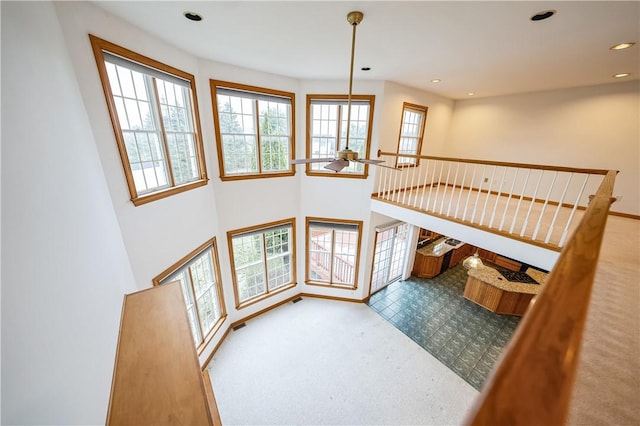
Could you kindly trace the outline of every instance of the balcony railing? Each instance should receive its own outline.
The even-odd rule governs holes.
[[[558,251],[563,247],[589,202],[588,194],[593,194],[609,170],[561,167],[530,164],[498,162],[378,152],[379,157],[389,164],[399,165],[397,169],[379,168],[372,198],[419,211]]]
[[[533,301],[499,363],[487,382],[468,423],[475,425],[559,425],[565,423],[569,410],[569,404],[576,371],[583,332],[600,249],[610,205],[615,199],[611,197],[617,171],[610,171],[598,189],[575,232],[564,247],[541,292]]]
[[[490,162],[421,156],[407,156],[421,160],[418,166],[404,167],[400,170],[381,169],[377,177],[377,190],[373,198],[516,238],[562,250],[541,291],[533,300],[499,362],[489,378],[466,423],[476,425],[560,425],[566,422],[592,287],[610,205],[616,200],[612,196],[617,171],[544,166],[526,164]],[[398,154],[380,153],[387,161],[397,164]]]

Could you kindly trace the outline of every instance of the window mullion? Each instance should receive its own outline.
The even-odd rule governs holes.
[[[193,301],[196,317],[196,321],[200,335],[199,343],[202,343],[204,340],[203,328],[202,328],[200,315],[199,308],[195,291],[193,278],[190,265],[189,267],[188,265],[187,270],[189,281],[189,287],[192,293]]]
[[[341,139],[342,119],[343,106],[338,104],[337,112],[336,130],[337,132],[336,149],[336,153],[341,150]]]
[[[260,123],[258,99],[254,99],[254,111],[256,130],[256,142],[257,158],[257,162],[258,172],[262,174],[261,148],[261,140]]]
[[[331,285],[335,285],[334,280],[333,271],[334,267],[335,245],[335,230],[331,230],[331,246],[330,267],[330,273],[329,284]]]
[[[156,106],[159,119],[159,124],[162,136],[162,142],[164,147],[167,172],[171,185],[173,188],[175,185],[172,166],[171,164],[170,153],[168,145],[168,141],[164,124],[164,120],[162,115],[162,111],[158,94],[156,78],[152,78],[155,106]]]
[[[265,294],[269,294],[269,286],[268,271],[267,255],[266,238],[264,231],[261,235],[261,239],[263,248],[263,259],[265,278]]]

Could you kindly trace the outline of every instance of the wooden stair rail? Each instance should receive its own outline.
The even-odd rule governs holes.
[[[377,157],[386,156],[421,159],[473,164],[510,167],[565,172],[581,173],[590,174],[606,175],[611,171],[606,169],[600,169],[578,168],[562,166],[554,166],[535,164],[522,163],[502,162],[486,160],[481,160],[445,157],[423,155],[401,154],[393,152],[385,152],[378,149]]]
[[[560,425],[566,422],[588,307],[607,216],[611,203],[616,171],[609,171],[589,205],[577,229],[562,251],[541,292],[533,301],[497,366],[487,381],[483,390],[465,423],[475,425]]]

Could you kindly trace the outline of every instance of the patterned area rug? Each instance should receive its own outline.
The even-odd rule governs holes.
[[[479,391],[519,323],[521,317],[495,314],[462,297],[467,277],[466,271],[460,264],[431,279],[425,279],[413,277],[406,281],[397,281],[371,296],[368,305],[388,321]]]

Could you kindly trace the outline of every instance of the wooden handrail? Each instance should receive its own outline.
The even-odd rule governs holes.
[[[617,171],[609,171],[591,202],[573,236],[564,247],[541,292],[532,303],[493,373],[487,381],[484,389],[466,422],[473,425],[560,425],[566,422],[590,296],[609,208],[614,199],[611,197]]]
[[[563,172],[592,174],[605,175],[611,170],[601,169],[578,168],[562,166],[554,166],[523,163],[501,162],[486,160],[480,160],[444,157],[422,155],[402,154],[391,152],[384,152],[378,149],[377,156],[380,157],[384,155],[397,157],[423,159],[428,160],[435,160],[451,162],[500,166],[509,167],[534,169],[539,170],[545,170]]]

